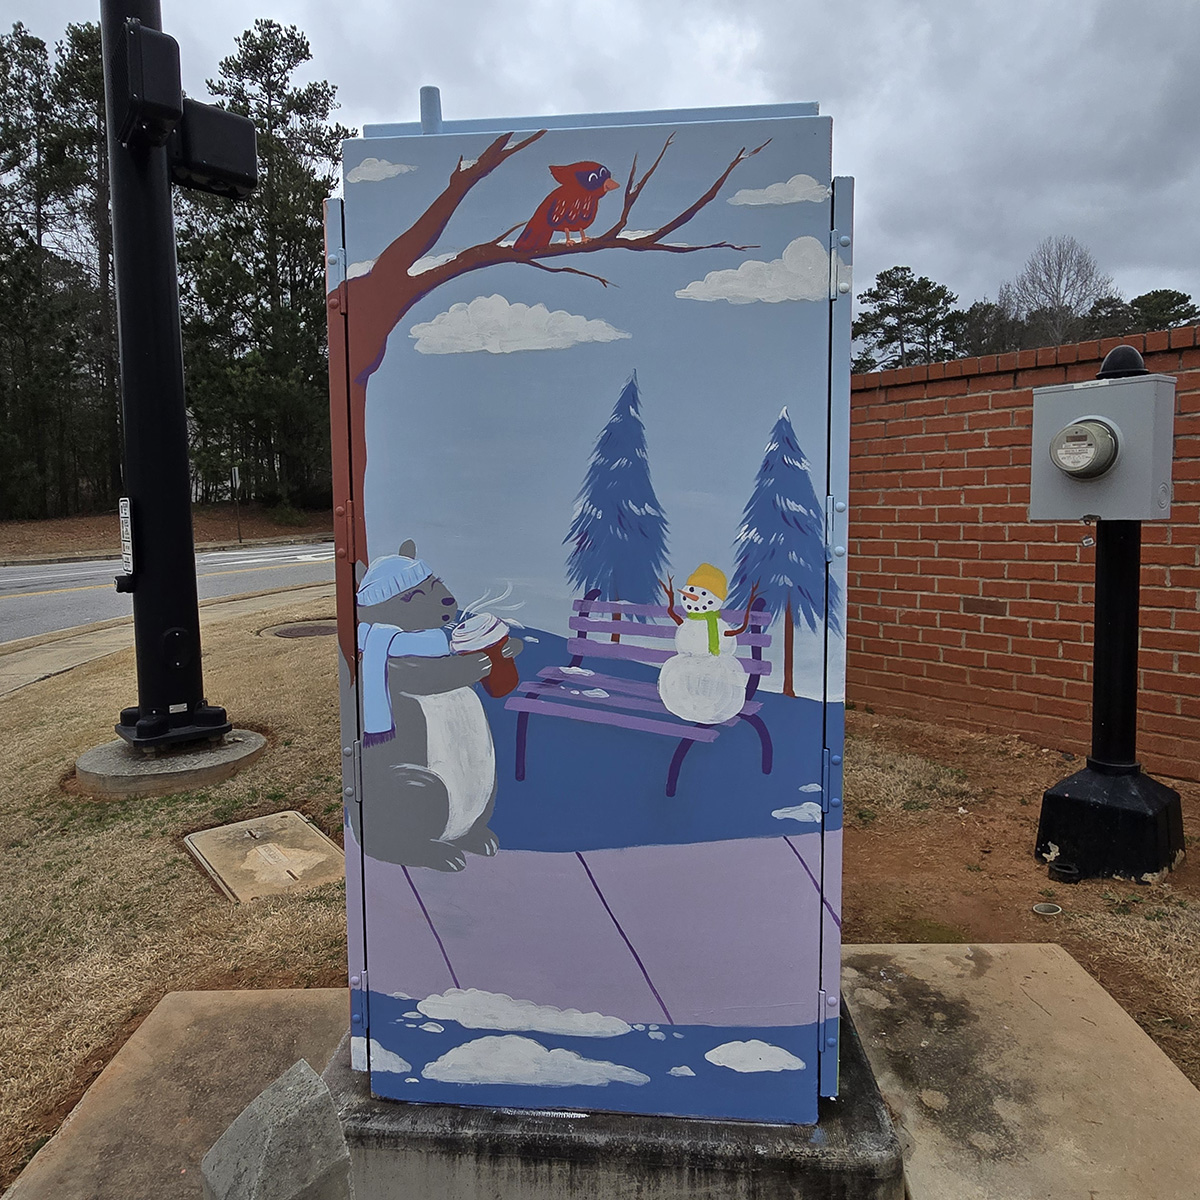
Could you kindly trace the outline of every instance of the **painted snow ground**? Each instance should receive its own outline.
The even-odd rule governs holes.
[[[678,738],[536,714],[529,717],[526,780],[515,780],[516,714],[478,688],[492,729],[498,776],[496,809],[491,824],[502,848],[553,851],[584,851],[609,847],[685,843],[804,833],[821,828],[819,811],[824,708],[819,702],[758,690],[754,698],[763,705],[759,714],[770,732],[774,756],[771,775],[762,775],[759,736],[746,721],[722,729],[714,743],[693,745],[682,765],[675,797],[665,796],[666,778]],[[565,638],[530,628],[532,637],[516,661],[522,680],[536,680],[540,668],[564,666],[572,660]],[[601,659],[583,668],[653,682],[658,678],[655,666]],[[825,813],[825,830],[841,827],[841,811]],[[590,686],[588,674],[577,676],[581,693]],[[830,720],[839,719],[841,705],[831,705]]]
[[[767,1028],[656,1023],[628,1026],[628,1032],[591,1036],[535,1029],[495,1031],[466,1026],[448,1018],[432,1022],[411,1017],[419,1000],[371,992],[372,1040],[386,1044],[389,1054],[372,1053],[371,1090],[377,1096],[408,1101],[494,1107],[579,1109],[802,1124],[816,1123],[816,1025]],[[406,1071],[381,1069],[380,1060],[398,1067],[394,1054],[410,1066]]]
[[[757,692],[774,747],[773,773],[762,776],[759,738],[748,724],[723,729],[714,743],[695,745],[683,765],[675,798],[665,796],[666,775],[677,738],[536,715],[529,722],[526,781],[514,779],[516,715],[480,690],[496,748],[498,794],[491,825],[501,845],[494,858],[469,855],[463,872],[444,873],[365,859],[364,891],[370,983],[369,1038],[386,1053],[372,1058],[372,1091],[383,1097],[434,1103],[599,1110],[795,1123],[815,1122],[818,1090],[817,1019],[822,920],[837,928],[839,913],[821,900],[822,838],[841,826],[837,808],[821,819],[822,707],[816,702]],[[522,1028],[501,1020],[471,1028],[406,996],[427,997],[470,988],[537,1000],[533,1007],[612,1014],[630,1030],[610,1037],[581,1036],[565,1026]],[[523,680],[570,662],[566,639],[533,628],[517,663]],[[739,1059],[805,1063],[803,1069],[742,1071],[720,1063]],[[657,668],[621,662],[618,672],[653,682]],[[380,1059],[409,1064],[408,1071],[380,1069]]]

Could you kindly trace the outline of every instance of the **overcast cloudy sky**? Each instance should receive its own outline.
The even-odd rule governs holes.
[[[1200,299],[1200,119],[1200,22],[1195,0],[1149,0],[1139,7],[1113,0],[841,0],[592,0],[445,0],[422,4],[390,0],[209,0],[173,3],[163,3],[164,27],[181,42],[186,89],[198,98],[235,36],[260,16],[298,25],[313,43],[312,75],[336,83],[346,125],[416,119],[420,85],[439,85],[446,118],[817,100],[834,119],[834,171],[857,177],[856,292],[868,286],[875,272],[900,262],[953,288],[964,302],[995,293],[1043,236],[1066,233],[1085,244],[1127,297],[1157,287],[1175,287]],[[5,29],[17,19],[48,41],[60,37],[66,22],[98,19],[99,0],[0,0]]]

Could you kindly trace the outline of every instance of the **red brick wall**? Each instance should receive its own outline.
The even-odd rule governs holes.
[[[1091,632],[1094,550],[1081,542],[1093,529],[1083,524],[1029,524],[1027,517],[1031,449],[1032,387],[1094,378],[1107,351],[1125,341],[1142,351],[1149,370],[1177,375],[1173,509],[1171,520],[1143,524],[1139,756],[1151,773],[1200,780],[1200,336],[1200,328],[1185,329],[855,376],[852,383],[850,568],[848,599],[848,701],[883,711],[945,721],[970,728],[1019,733],[1061,749],[1085,754],[1090,744]]]

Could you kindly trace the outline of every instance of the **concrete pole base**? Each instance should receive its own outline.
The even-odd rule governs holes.
[[[211,785],[228,778],[257,759],[266,748],[266,738],[250,730],[235,729],[214,742],[194,744],[150,755],[119,739],[88,750],[76,760],[76,778],[80,790],[88,794],[110,796],[159,795]]]

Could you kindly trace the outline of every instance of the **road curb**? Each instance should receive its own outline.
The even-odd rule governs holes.
[[[198,544],[193,548],[197,554],[202,553],[276,545],[333,543],[333,532],[244,540],[240,542],[233,540]],[[39,556],[19,556],[0,558],[0,567],[11,566],[46,565],[61,563],[120,560],[121,552],[119,544],[105,551],[91,551]]]

